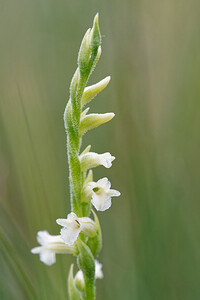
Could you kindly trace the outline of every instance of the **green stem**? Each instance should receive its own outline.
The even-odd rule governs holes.
[[[71,209],[78,217],[89,216],[91,204],[86,203],[82,203],[81,194],[84,183],[85,173],[81,171],[81,168],[79,158],[79,154],[81,143],[81,138],[79,134],[79,129],[81,113],[81,99],[83,95],[86,84],[91,73],[95,66],[98,51],[101,41],[101,39],[98,22],[98,15],[96,15],[89,38],[86,34],[84,38],[88,37],[88,40],[83,39],[79,53],[78,60],[78,67],[72,79],[70,87],[70,99],[67,104],[64,114],[64,119],[67,136],[67,141],[68,157],[69,169],[70,191]],[[85,244],[86,240],[84,235],[80,234],[77,244],[79,249],[78,264],[83,273],[85,284],[85,300],[95,300],[95,264],[94,257],[89,247]],[[70,281],[72,286],[74,281]]]
[[[76,97],[72,100],[75,101],[76,105],[73,105],[74,109],[72,109],[72,104],[70,99],[68,103],[65,111],[64,116],[65,125],[67,133],[67,141],[68,157],[70,176],[69,175],[71,194],[71,205],[72,211],[80,217],[84,214],[83,213],[81,203],[81,193],[83,186],[83,172],[81,172],[79,157],[79,153],[81,141],[79,134],[79,129],[81,110],[81,99],[89,76],[88,74],[85,76],[80,76],[80,80],[77,89]]]
[[[86,279],[85,281],[86,293],[86,299],[84,300],[95,300],[96,296],[95,295],[95,288],[94,283],[91,283],[91,281],[89,282],[88,283]]]

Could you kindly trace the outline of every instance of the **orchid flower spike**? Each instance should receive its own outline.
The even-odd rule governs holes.
[[[91,237],[95,236],[96,232],[96,225],[94,221],[88,217],[84,217],[78,218],[76,214],[72,212],[68,214],[67,219],[58,219],[57,218],[56,223],[64,227],[61,230],[61,237],[64,242],[68,245],[73,245],[73,243],[77,240],[78,236],[81,231],[85,233],[87,235]]]
[[[114,113],[106,113],[102,114],[94,113],[87,114],[89,109],[88,107],[83,111],[83,107],[108,85],[110,80],[110,76],[91,86],[85,87],[101,55],[101,35],[98,20],[98,12],[94,19],[92,28],[87,30],[82,41],[78,55],[78,65],[71,82],[69,100],[67,103],[64,114],[64,121],[67,137],[67,151],[69,166],[69,172],[71,211],[65,219],[56,219],[57,224],[61,225],[60,235],[52,236],[46,231],[38,231],[37,238],[40,246],[32,249],[31,252],[40,255],[40,260],[47,265],[52,265],[56,260],[56,253],[70,253],[76,256],[79,269],[74,279],[73,272],[73,265],[71,266],[68,279],[69,300],[80,299],[96,299],[95,279],[99,278],[103,278],[102,265],[96,260],[102,247],[102,234],[99,221],[93,210],[94,220],[88,217],[90,216],[92,203],[98,211],[106,211],[111,205],[111,197],[120,196],[120,192],[111,188],[111,184],[106,177],[101,179],[96,182],[93,181],[93,172],[91,169],[101,165],[106,168],[110,168],[115,157],[108,152],[100,154],[90,151],[91,146],[87,146],[85,150],[81,153],[82,138],[87,131],[95,128],[109,121],[114,117]]]
[[[91,201],[95,208],[99,211],[104,211],[111,207],[112,202],[111,201],[111,197],[118,196],[120,196],[120,192],[116,190],[112,189],[109,188],[111,188],[111,184],[107,178],[105,177],[95,182],[90,182],[86,185],[91,189],[92,200]]]
[[[37,234],[37,240],[38,242],[41,246],[31,249],[32,254],[39,254],[40,256],[40,260],[45,264],[49,266],[55,263],[56,261],[56,253],[59,254],[72,254],[76,255],[76,250],[75,246],[70,246],[65,244],[62,239],[60,235],[51,235],[46,231],[39,231]]]

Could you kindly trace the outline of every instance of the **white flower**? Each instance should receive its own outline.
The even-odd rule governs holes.
[[[46,231],[39,231],[37,234],[37,240],[38,242],[41,246],[31,249],[32,254],[39,254],[40,256],[40,260],[47,265],[51,265],[55,263],[56,261],[56,253],[59,254],[69,254],[67,253],[75,254],[76,250],[74,246],[69,246],[64,243],[60,235],[51,235]]]
[[[111,197],[116,196],[120,196],[120,192],[116,190],[112,189],[110,189],[111,185],[111,184],[106,177],[101,179],[96,182],[89,182],[87,186],[91,189],[91,193],[92,199],[91,201],[95,208],[100,211],[104,211],[108,209],[111,205]]]
[[[102,154],[98,154],[94,152],[87,152],[87,153],[80,155],[80,158],[81,168],[83,172],[89,170],[87,169],[93,168],[99,165],[103,165],[104,167],[109,168],[112,166],[112,161],[116,158],[113,156],[108,152]]]
[[[58,219],[57,218],[56,223],[64,227],[61,230],[61,237],[66,244],[71,245],[75,242],[78,237],[78,236],[81,231],[90,236],[94,236],[96,232],[96,227],[95,222],[91,219],[87,217],[84,217],[78,218],[76,214],[72,212],[68,214],[67,219]]]
[[[95,261],[95,279],[102,279],[103,277],[102,264],[100,263],[96,260]],[[80,270],[79,270],[76,275],[75,278],[75,282],[78,283],[80,284],[78,285],[84,286],[85,282],[84,284],[84,279],[83,272]]]

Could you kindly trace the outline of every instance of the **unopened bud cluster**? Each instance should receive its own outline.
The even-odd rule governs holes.
[[[41,246],[31,249],[32,253],[40,255],[40,260],[47,265],[51,265],[56,262],[56,254],[72,254],[77,257],[77,263],[79,270],[74,278],[72,265],[69,272],[68,285],[69,295],[71,300],[91,300],[95,299],[95,280],[98,278],[103,278],[102,266],[96,259],[101,249],[102,243],[102,238],[100,225],[97,216],[91,208],[93,205],[97,211],[106,211],[111,205],[111,198],[120,195],[118,191],[111,188],[111,182],[105,177],[94,182],[92,168],[102,165],[106,168],[110,168],[115,157],[108,152],[101,154],[90,151],[91,146],[87,146],[83,152],[80,151],[83,136],[87,131],[92,129],[111,120],[114,116],[114,113],[110,113],[98,114],[94,113],[88,114],[89,108],[84,109],[82,108],[109,84],[110,76],[91,86],[86,87],[87,82],[99,59],[101,54],[101,36],[98,21],[98,13],[94,19],[93,25],[92,29],[88,29],[82,41],[78,56],[78,66],[72,79],[70,87],[70,98],[67,104],[64,115],[64,120],[67,137],[67,147],[68,153],[71,206],[72,211],[64,218],[57,219],[56,222],[62,227],[59,235],[54,236],[45,231],[39,231],[37,237],[38,242]],[[93,218],[89,217],[92,210]]]

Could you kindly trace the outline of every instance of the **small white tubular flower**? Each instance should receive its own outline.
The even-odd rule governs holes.
[[[111,185],[111,184],[106,177],[101,179],[96,182],[89,182],[87,186],[91,188],[91,193],[92,199],[91,201],[95,208],[99,211],[104,211],[111,207],[112,202],[111,201],[111,197],[116,196],[120,196],[120,192],[116,190],[112,189],[110,189]]]
[[[76,214],[72,212],[68,214],[67,219],[58,219],[57,218],[56,223],[64,227],[61,230],[61,237],[66,244],[71,245],[77,240],[78,236],[81,231],[88,235],[89,236],[94,236],[96,232],[96,227],[95,222],[91,219],[87,217],[84,217],[78,218]]]
[[[95,279],[102,279],[103,277],[102,264],[100,263],[96,260],[95,261]],[[80,269],[76,274],[75,278],[75,282],[80,286],[80,285],[83,286],[85,285],[84,280],[83,272]]]
[[[63,226],[60,233],[61,233],[61,237],[66,244],[71,245],[75,242],[78,236],[82,229],[82,226],[80,222],[79,223],[79,218],[74,213],[70,213],[69,215],[68,213],[67,219],[57,219],[56,221],[59,225]]]
[[[37,240],[38,242],[41,246],[31,249],[32,254],[39,254],[40,256],[40,260],[45,264],[50,266],[56,262],[56,254],[76,254],[76,250],[74,246],[69,246],[64,243],[60,235],[51,235],[46,231],[39,231],[37,234]]]
[[[80,156],[81,170],[84,172],[91,168],[93,168],[97,166],[102,165],[107,168],[110,168],[112,165],[112,161],[116,158],[113,156],[108,152],[102,154],[98,154],[94,152],[88,152]]]

